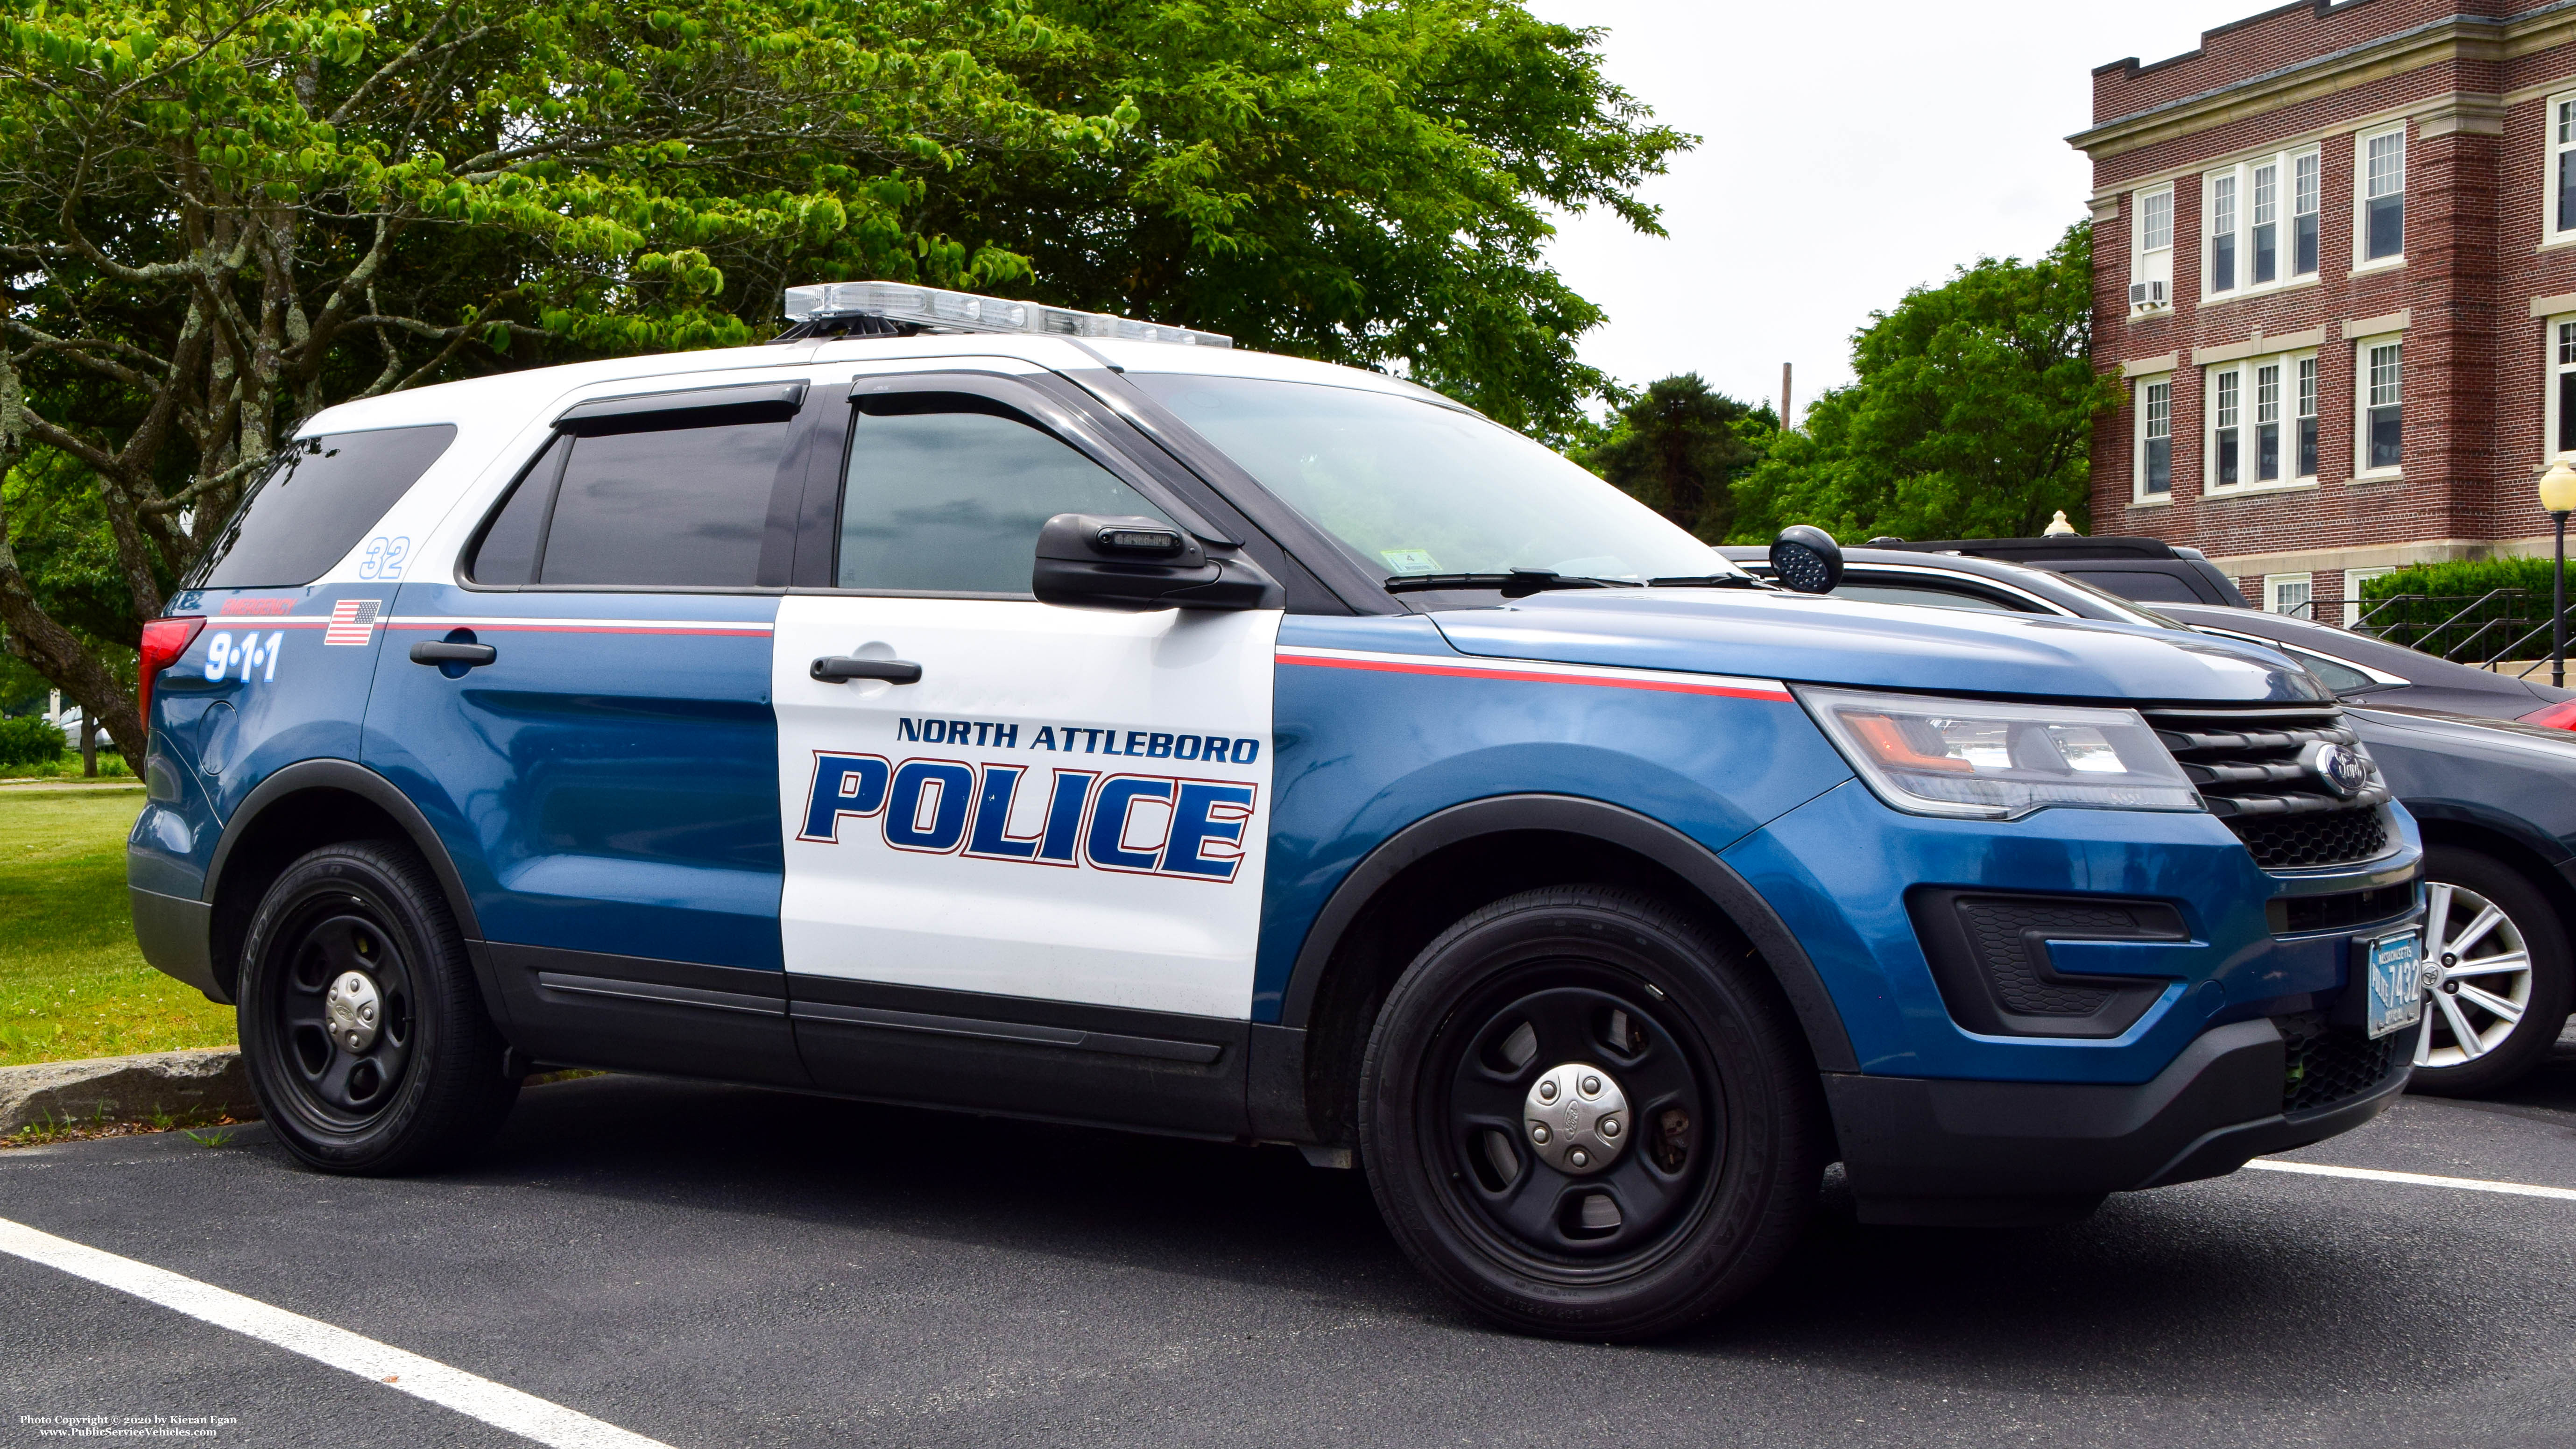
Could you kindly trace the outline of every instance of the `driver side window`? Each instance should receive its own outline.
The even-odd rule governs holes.
[[[1076,448],[1000,404],[966,393],[895,393],[857,399],[840,507],[835,582],[840,589],[1028,596],[1036,541],[1043,524],[1056,514],[1140,515],[1170,522],[1161,509]]]

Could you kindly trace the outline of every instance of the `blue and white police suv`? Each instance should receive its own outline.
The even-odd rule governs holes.
[[[2208,1177],[2364,1122],[2404,1087],[2419,1014],[2418,835],[2311,676],[2261,648],[2137,627],[1844,602],[1763,585],[1577,466],[1448,400],[1388,376],[1237,350],[1208,335],[904,285],[846,282],[790,291],[791,328],[771,346],[524,371],[333,407],[300,430],[144,641],[149,800],[130,837],[133,917],[153,964],[235,1007],[255,1086],[281,1141],[321,1170],[391,1174],[451,1159],[487,1138],[535,1062],[670,1074],[1304,1149],[1320,1164],[1360,1164],[1405,1251],[1465,1303],[1518,1328],[1606,1339],[1665,1331],[1743,1294],[1792,1243],[1832,1161],[1873,1223],[2030,1223],[2083,1214],[2109,1193]],[[1830,587],[1831,540],[1784,545],[1784,577]]]

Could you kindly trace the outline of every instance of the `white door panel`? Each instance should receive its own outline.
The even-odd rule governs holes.
[[[782,600],[775,631],[774,678],[787,867],[781,913],[786,968],[791,973],[1233,1018],[1249,1016],[1269,807],[1276,611],[1114,613],[1002,600],[793,595]],[[816,682],[807,673],[815,657],[900,657],[923,667],[918,684]]]

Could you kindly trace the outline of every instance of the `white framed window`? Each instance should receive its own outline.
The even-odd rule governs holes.
[[[2318,269],[2318,227],[2321,194],[2318,152],[2312,149],[2258,156],[2204,175],[2204,287],[2206,295],[2216,299],[2258,291],[2316,276]]]
[[[2403,381],[2402,340],[2395,336],[2360,340],[2355,346],[2357,400],[2355,477],[2376,478],[2400,476],[2402,468],[2403,415],[2402,396]]]
[[[2576,316],[2550,318],[2546,338],[2545,376],[2549,379],[2545,400],[2547,445],[2543,456],[2550,461],[2576,452]]]
[[[2242,382],[2245,371],[2240,367],[2229,367],[2213,374],[2211,446],[2210,452],[2212,475],[2208,481],[2212,488],[2234,487],[2244,482],[2242,463]]]
[[[2544,242],[2576,238],[2576,93],[2552,97],[2548,103],[2548,170],[2546,180]]]
[[[2264,606],[2266,611],[2303,618],[2310,618],[2313,605],[2313,575],[2309,573],[2268,574],[2263,577]]]
[[[2130,296],[2132,313],[2156,311],[2171,307],[2174,189],[2170,185],[2133,194],[2134,217]]]
[[[2133,470],[2133,501],[2143,503],[2165,502],[2171,500],[2172,470],[2172,377],[2168,375],[2138,380],[2135,386],[2136,449]]]
[[[2233,292],[2239,288],[2238,249],[2238,173],[2231,171],[2209,175],[2204,217],[2209,225],[2204,246],[2206,273],[2206,290],[2212,294]]]
[[[2351,629],[2359,623],[2365,607],[2361,586],[2366,580],[2397,572],[2397,566],[2378,566],[2374,567],[2347,569],[2344,574],[2343,628]]]
[[[2406,171],[2406,136],[2403,124],[2391,129],[2356,137],[2355,270],[2402,264],[2404,248]]]
[[[2321,203],[2321,173],[2319,152],[2312,150],[2292,156],[2291,268],[2293,276],[2314,276],[2319,266]]]
[[[2295,478],[2313,478],[2317,475],[2319,454],[2318,361],[2313,354],[2292,359],[2294,383]]]
[[[2213,492],[2313,484],[2317,471],[2317,374],[2314,354],[2280,354],[2208,367],[2208,430],[2206,487]]]

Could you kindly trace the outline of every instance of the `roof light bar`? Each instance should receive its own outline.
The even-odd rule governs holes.
[[[787,287],[784,313],[794,323],[863,315],[945,331],[1055,335],[1110,338],[1230,349],[1230,336],[1020,301],[884,281],[853,281]]]

